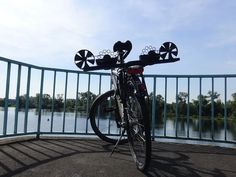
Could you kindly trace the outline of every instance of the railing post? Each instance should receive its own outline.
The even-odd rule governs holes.
[[[99,78],[99,95],[101,95],[101,84],[102,78],[100,73]],[[100,107],[98,110],[98,116],[97,125],[99,128],[100,120]],[[110,86],[112,86],[111,84]],[[120,131],[121,133],[121,130]]]
[[[21,73],[21,65],[18,65],[18,69],[17,82],[16,97],[16,103],[15,114],[14,129],[14,134],[17,134],[18,123],[18,119],[19,103],[20,89]]]
[[[214,128],[215,128],[214,123],[214,77],[210,78],[212,79],[212,88],[211,103],[211,138],[213,142],[214,140],[214,131],[215,133]]]
[[[3,132],[4,137],[7,133],[7,129],[8,115],[8,110],[9,96],[10,80],[11,68],[11,64],[12,63],[8,62],[7,69],[6,85],[5,95],[4,104],[4,116],[3,131]]]
[[[76,92],[75,108],[75,114],[74,129],[74,133],[76,133],[77,126],[77,122],[78,110],[78,99],[79,85],[79,78],[80,76],[78,72],[77,77]]]
[[[189,138],[189,126],[190,112],[190,104],[189,106],[190,102],[190,77],[188,77],[188,91],[187,92],[188,96],[187,101],[187,138]]]
[[[224,107],[224,132],[225,136],[224,134],[224,140],[227,141],[227,77],[225,77],[224,80],[224,93],[225,91],[224,100],[224,104],[225,102]]]
[[[53,87],[53,92],[52,105],[51,120],[51,124],[50,131],[52,134],[53,130],[54,117],[54,113],[55,105],[54,107],[55,101],[55,94],[56,80],[56,76],[57,72],[55,71],[54,70],[54,74]]]
[[[199,81],[199,93],[200,91],[199,98],[199,138],[202,139],[202,79],[200,76]]]
[[[178,77],[176,77],[176,112],[175,110],[176,114],[175,122],[176,120],[175,125],[175,135],[176,139],[178,136],[178,121],[179,117],[178,104]]]
[[[35,138],[39,139],[40,137],[40,135],[41,131],[40,133],[41,125],[41,116],[42,102],[43,90],[44,76],[44,69],[42,69],[41,72],[41,79],[40,88],[39,103],[38,108],[39,106],[38,110],[39,108],[38,113],[38,122],[37,137]]]
[[[28,67],[28,71],[27,82],[27,87],[26,98],[25,109],[25,113],[24,128],[24,132],[26,135],[27,131],[28,117],[29,104],[29,100],[30,86],[31,72],[31,67]]]
[[[108,134],[110,134],[111,130],[111,126],[110,128],[111,122],[111,116],[112,118],[111,113],[110,111],[109,115],[110,119],[109,117],[108,124]],[[110,91],[112,88],[112,80],[110,80]],[[109,107],[111,107],[111,100],[109,100]],[[99,111],[99,115],[100,117],[100,113]]]
[[[167,77],[165,77],[165,93],[164,108],[164,136],[165,138],[167,134],[166,133],[166,129],[167,115]]]
[[[87,94],[88,92],[87,96],[87,100],[86,111],[87,116],[89,112],[90,97],[90,84],[91,76],[92,75],[88,74],[88,90]],[[88,132],[88,119],[86,119],[86,135]]]
[[[68,77],[68,72],[66,72],[65,88],[64,97],[64,104],[63,119],[63,130],[62,130],[64,134],[65,130],[65,121],[66,109],[67,95],[67,91]]]
[[[154,75],[153,80],[153,93],[152,108],[152,140],[155,140],[155,124],[156,112],[155,114],[156,108],[156,78]]]

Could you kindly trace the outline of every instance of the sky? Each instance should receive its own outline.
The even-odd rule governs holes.
[[[133,48],[127,60],[136,60],[141,53],[142,49],[146,46],[152,45],[158,49],[163,42],[169,41],[173,42],[177,45],[179,53],[180,61],[175,63],[160,65],[148,66],[144,72],[148,74],[235,74],[236,62],[236,15],[235,11],[236,7],[236,0],[230,0],[225,1],[219,0],[161,0],[121,0],[117,1],[111,0],[41,0],[0,0],[0,56],[23,62],[46,67],[61,68],[77,70],[74,64],[74,56],[77,51],[81,49],[89,49],[95,55],[104,49],[112,49],[114,43],[119,40],[122,41],[130,40],[133,44]]]

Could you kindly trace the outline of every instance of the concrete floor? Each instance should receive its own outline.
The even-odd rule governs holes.
[[[155,177],[159,176],[172,177],[195,177],[204,176],[217,177],[236,176],[236,149],[210,146],[194,145],[157,142],[153,142],[152,153],[152,158],[151,165],[146,175],[145,174],[137,170],[130,154],[128,145],[119,146],[118,152],[116,151],[111,158],[109,156],[113,145],[111,145],[98,139],[43,139],[37,140],[33,139],[16,142],[1,143],[0,148],[0,177],[14,176],[21,177],[106,177],[142,177],[146,176]]]

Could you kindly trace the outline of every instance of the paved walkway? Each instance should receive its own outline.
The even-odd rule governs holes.
[[[109,157],[112,146],[97,139],[42,139],[40,140],[30,140],[0,145],[0,176],[35,177],[142,177],[147,176],[154,177],[159,176],[172,177],[191,177],[206,176],[215,177],[236,176],[236,149],[206,146],[169,143],[163,143],[153,142],[153,150],[151,167],[146,175],[137,170],[131,156],[127,145],[119,146],[119,152],[114,153],[113,157]]]

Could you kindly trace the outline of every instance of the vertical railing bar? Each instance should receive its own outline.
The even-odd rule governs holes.
[[[14,134],[17,134],[18,124],[18,120],[19,104],[20,89],[21,75],[21,67],[22,67],[19,63],[18,68],[17,82],[16,97],[16,103],[15,114],[14,129]]]
[[[224,80],[224,86],[225,88],[224,89],[225,93],[224,104],[225,102],[224,107],[224,131],[225,137],[224,138],[226,142],[227,140],[227,77],[225,77]]]
[[[55,102],[55,93],[56,83],[56,79],[57,73],[55,69],[54,73],[53,84],[53,90],[52,105],[51,119],[51,123],[50,132],[53,132],[53,128],[54,118],[54,114],[55,104],[54,106]]]
[[[79,78],[80,76],[78,72],[77,75],[77,80],[76,89],[76,93],[75,108],[75,114],[74,129],[74,133],[76,133],[77,126],[77,122],[78,110],[78,99],[79,85]]]
[[[27,83],[26,97],[25,104],[25,113],[24,128],[24,132],[26,135],[27,131],[28,118],[29,104],[29,100],[30,88],[31,72],[31,67],[28,67]]]
[[[202,79],[200,76],[199,81],[199,93],[200,91],[199,100],[199,138],[202,139]]]
[[[166,129],[167,115],[167,77],[165,77],[165,93],[164,108],[164,137],[166,137]]]
[[[100,73],[99,78],[99,96],[101,93],[101,78],[102,80],[101,76],[102,76]]]
[[[153,93],[152,108],[152,140],[155,140],[155,124],[156,112],[155,114],[156,110],[156,78],[154,75],[153,80]]]
[[[43,90],[44,80],[44,69],[42,69],[41,72],[41,79],[40,88],[39,101],[39,105],[37,106],[39,106],[38,110],[39,108],[38,112],[39,110],[38,115],[38,122],[37,137],[39,140],[40,136],[41,131],[40,133],[41,129],[40,131],[41,127],[41,119],[42,105]]]
[[[211,103],[211,139],[214,140],[214,126],[215,128],[214,123],[214,77],[210,78],[212,79],[212,88]]]
[[[10,80],[11,68],[11,64],[12,63],[8,62],[7,66],[7,70],[6,85],[5,95],[4,104],[4,116],[3,131],[3,132],[4,137],[7,133],[7,129],[8,117],[8,110],[9,96]]]
[[[189,106],[190,102],[190,77],[188,77],[188,89],[187,93],[188,91],[187,105],[187,138],[189,138],[189,123],[190,119],[189,121],[190,117],[190,104]]]
[[[87,117],[89,113],[89,109],[90,95],[90,86],[91,74],[88,74],[88,91],[87,98],[86,113]],[[86,121],[86,135],[88,132],[88,118]]]
[[[64,134],[65,130],[65,121],[66,109],[67,95],[67,91],[68,77],[68,72],[66,72],[65,87],[64,97],[64,101],[63,116],[63,130],[62,130]]]
[[[175,136],[177,139],[178,135],[178,117],[179,119],[178,110],[178,77],[176,77],[176,111],[175,126]]]
[[[111,130],[110,132],[111,118],[112,116],[110,112],[109,114],[108,127],[108,134],[110,134]],[[110,78],[110,91],[112,88],[112,81]],[[110,98],[109,103],[109,108],[111,105],[111,101],[112,101]]]
[[[101,93],[101,78],[102,80],[101,76],[102,76],[100,73],[99,78],[99,96]],[[100,107],[98,110],[98,118],[97,123],[99,129],[99,125],[100,121],[99,122],[100,118]]]

